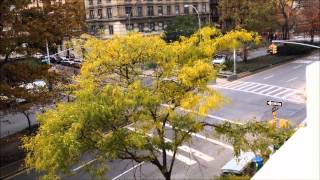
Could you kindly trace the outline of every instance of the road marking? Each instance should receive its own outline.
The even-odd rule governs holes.
[[[254,83],[250,83],[238,89],[246,89],[252,87],[252,85],[256,84]]]
[[[304,65],[300,65],[293,67],[293,69],[297,69],[303,66]]]
[[[175,158],[184,163],[190,166],[197,163],[197,162],[189,158],[182,155],[177,152],[176,151],[176,155]],[[167,155],[172,156],[173,156],[173,152],[170,150],[166,150]],[[135,128],[131,127],[128,127],[126,128],[132,131],[135,131]],[[146,133],[146,135],[148,135],[150,137],[154,136],[153,135],[149,133]],[[163,138],[166,140],[164,141],[169,141],[173,142],[169,139],[167,138]],[[162,150],[158,149],[157,150],[161,152],[162,152]],[[180,147],[179,145],[178,149]]]
[[[290,82],[296,80],[298,78],[296,77],[291,79],[290,79],[285,82]]]
[[[255,88],[260,86],[260,84],[255,84],[255,85],[248,88],[242,89],[246,91],[251,91],[252,89],[256,89]]]
[[[247,82],[244,82],[237,85],[235,86],[233,86],[231,88],[235,88],[235,89],[241,88],[247,86],[249,84],[250,85],[254,83],[247,83]],[[230,87],[229,88],[230,88]]]
[[[219,141],[212,139],[200,134],[195,133],[191,133],[191,135],[207,141],[211,142],[211,143],[219,145],[228,149],[233,150],[233,147],[229,145]],[[165,126],[171,128],[173,127],[171,125],[166,123]]]
[[[265,79],[263,80],[269,79],[275,76],[273,75],[269,75],[271,76],[268,76],[262,79]]]
[[[278,99],[282,99],[299,104],[304,104],[305,102],[304,100],[291,98],[290,99],[286,99],[272,95],[274,93],[280,93],[280,91],[284,91],[287,89],[296,93],[303,93],[299,90],[289,88],[285,88],[280,86],[274,85],[265,84],[261,83],[254,83],[255,85],[244,87],[241,83],[246,84],[250,83],[248,82],[238,81],[237,85],[235,86],[225,86],[225,87],[217,85],[208,85],[209,88],[219,88],[233,90],[259,95],[276,98]],[[242,88],[232,88],[237,86],[239,87],[242,85]],[[267,89],[274,89],[269,92],[267,92]]]
[[[269,87],[261,91],[260,92],[260,93],[264,93],[269,91],[270,90],[274,88],[275,87]]]
[[[282,89],[283,88],[278,88],[274,89],[274,90],[267,93],[265,94],[268,95],[273,94],[273,93],[278,91]]]
[[[232,123],[235,124],[242,125],[243,123],[235,121],[230,120],[220,117],[208,114],[204,114],[203,116],[208,117],[210,118],[219,120]],[[187,109],[181,108],[176,108],[182,111],[189,112],[193,113],[198,114],[198,113]],[[160,104],[165,107],[170,107],[170,105],[166,104]],[[212,85],[208,85],[209,88],[212,88]]]
[[[214,158],[203,153],[195,149],[185,145],[182,145],[177,148],[180,149],[191,154],[204,160],[210,162],[208,161],[213,161],[214,159]],[[165,139],[165,141],[169,142],[173,142],[173,141],[167,138],[163,138]]]
[[[273,95],[273,96],[280,97],[279,95],[286,93],[291,90],[287,89],[285,89],[285,90]]]
[[[297,92],[291,92],[282,97],[283,98],[285,99],[290,96],[296,93]]]
[[[126,174],[136,168],[143,165],[144,163],[144,161],[136,165],[122,173],[112,179],[113,180],[115,180]]]
[[[75,172],[86,166],[91,164],[97,160],[98,159],[92,159],[94,160],[90,160],[90,161],[79,166],[71,170],[74,172]]]
[[[252,90],[252,92],[258,92],[262,89],[263,90],[265,90],[266,87],[268,87],[268,85],[262,85],[262,86],[257,88],[257,89]]]
[[[193,160],[178,153],[177,152],[175,158],[179,160],[180,161],[181,161],[190,166],[196,164],[197,162]],[[173,152],[170,150],[166,150],[167,155],[172,156],[173,156]]]
[[[236,81],[234,82],[225,84],[221,87],[230,87],[234,85],[240,84],[242,82],[240,81]]]

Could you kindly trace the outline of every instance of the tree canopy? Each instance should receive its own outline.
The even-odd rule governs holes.
[[[191,140],[191,133],[200,132],[204,128],[203,117],[209,109],[215,109],[220,107],[227,101],[216,91],[207,87],[207,82],[215,78],[217,71],[211,63],[211,58],[219,48],[228,48],[229,42],[246,41],[259,41],[259,36],[243,30],[230,32],[224,35],[217,29],[205,27],[189,38],[183,36],[179,42],[167,43],[159,37],[131,33],[127,36],[115,37],[109,40],[101,40],[89,37],[84,43],[85,53],[85,61],[81,69],[81,73],[76,79],[78,86],[74,92],[75,100],[69,103],[58,103],[56,108],[49,110],[43,114],[38,116],[40,127],[36,136],[24,138],[24,148],[27,152],[26,165],[39,171],[45,171],[45,178],[59,178],[59,175],[72,173],[69,167],[78,162],[83,153],[92,153],[98,161],[94,169],[97,175],[104,175],[106,167],[105,160],[120,159],[129,159],[139,162],[149,162],[156,166],[166,179],[170,179],[179,146]],[[157,64],[157,67],[151,75],[144,72],[142,65],[149,62]],[[168,132],[173,132],[169,142],[166,138]],[[180,111],[185,108],[189,111]],[[168,131],[168,124],[171,128]]]
[[[170,21],[164,31],[164,37],[167,42],[180,40],[179,39],[179,37],[182,36],[188,37],[192,35],[195,31],[196,32],[199,27],[198,26],[198,21],[196,17],[194,16],[176,16]]]
[[[253,30],[259,32],[265,32],[270,30],[275,27],[275,18],[274,14],[275,14],[274,2],[269,0],[240,0],[236,1],[232,0],[220,0],[219,3],[219,17],[220,21],[224,23],[224,29],[228,30],[236,28],[244,28],[249,30]]]
[[[78,0],[68,1],[64,3],[60,3],[54,0],[45,0],[41,6],[31,5],[29,0],[2,0],[0,4],[1,11],[0,16],[1,21],[0,28],[0,57],[3,56],[4,61],[8,61],[8,59],[12,53],[16,53],[24,55],[28,54],[32,54],[36,52],[45,52],[46,42],[48,42],[49,46],[54,51],[64,38],[80,35],[84,29],[84,22],[85,16],[84,11],[83,2]]]

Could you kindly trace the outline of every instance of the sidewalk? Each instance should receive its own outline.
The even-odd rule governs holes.
[[[248,55],[248,60],[253,59],[259,57],[268,55],[268,53],[266,47],[261,47],[253,50],[249,50]]]

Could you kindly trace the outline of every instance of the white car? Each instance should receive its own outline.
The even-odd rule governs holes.
[[[227,60],[227,56],[225,55],[217,55],[213,57],[212,64],[224,64]]]
[[[245,169],[250,168],[250,164],[254,163],[255,155],[253,152],[241,152],[239,157],[235,157],[228,162],[221,168],[222,172],[222,175],[240,175],[244,173]]]

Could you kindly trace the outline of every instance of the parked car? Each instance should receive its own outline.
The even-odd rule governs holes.
[[[228,162],[221,168],[222,172],[222,176],[233,175],[246,175],[250,174],[253,175],[255,170],[255,154],[252,152],[241,152],[239,157],[235,157]]]
[[[212,64],[220,64],[220,65],[225,63],[227,60],[227,55],[215,55],[212,60]]]
[[[75,62],[71,65],[76,68],[81,68],[81,62],[75,61],[73,61]]]
[[[60,64],[66,66],[73,66],[74,62],[69,60],[63,60],[63,62],[62,60]]]
[[[64,60],[58,55],[53,55],[50,59],[51,62],[53,63],[57,63],[58,64],[62,62],[60,61]]]

